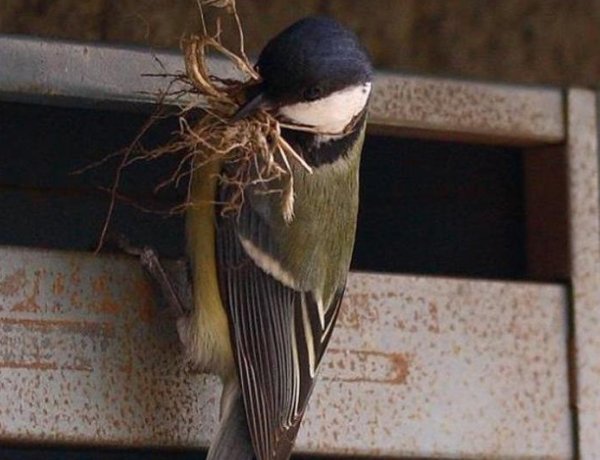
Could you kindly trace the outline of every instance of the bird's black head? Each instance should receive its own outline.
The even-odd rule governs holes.
[[[268,97],[281,103],[312,101],[351,86],[370,82],[372,74],[371,64],[366,52],[353,33],[332,19],[324,17],[311,17],[300,20],[279,34],[268,43],[261,53],[257,65],[258,70],[264,81],[264,88]]]
[[[270,109],[277,116],[290,122],[315,128],[324,132],[341,132],[350,120],[365,108],[369,95],[373,70],[367,53],[353,33],[332,19],[324,17],[309,17],[296,22],[271,40],[262,51],[256,65],[262,80],[255,89],[250,101],[239,112],[243,116],[260,107]]]

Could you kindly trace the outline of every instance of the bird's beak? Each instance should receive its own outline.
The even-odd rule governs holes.
[[[263,92],[257,87],[258,91],[249,91],[252,95],[238,110],[232,117],[232,121],[236,122],[245,118],[251,115],[257,111],[261,109],[267,109],[272,108],[272,104],[267,100]]]

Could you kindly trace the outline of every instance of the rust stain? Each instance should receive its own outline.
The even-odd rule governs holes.
[[[133,293],[135,297],[133,300],[133,304],[138,305],[137,310],[140,321],[145,324],[149,324],[151,323],[156,312],[156,307],[153,296],[153,292],[148,282],[141,280],[134,284],[133,289]]]
[[[64,274],[60,273],[56,276],[52,286],[52,291],[54,295],[59,296],[65,293],[65,278]]]
[[[410,371],[410,363],[412,359],[410,355],[403,353],[391,353],[387,355],[390,360],[394,363],[394,377],[387,382],[395,384],[405,384],[409,375]]]
[[[363,293],[355,293],[349,294],[345,296],[345,301],[350,304],[353,308],[357,309],[366,308],[368,307],[370,301],[369,296],[370,298],[370,293],[367,292]]]
[[[352,329],[358,329],[360,325],[360,318],[358,313],[355,309],[349,308],[341,308],[340,315],[338,319],[338,327],[342,327]]]
[[[58,370],[58,367],[56,363],[32,362],[5,361],[4,361],[0,361],[0,368],[19,369],[44,370]]]
[[[0,317],[0,324],[5,325],[12,325],[33,328],[46,332],[57,329],[67,329],[77,333],[90,334],[114,335],[114,328],[112,324],[105,322],[97,322],[81,320],[53,320],[31,319],[20,319]]]
[[[70,284],[74,286],[79,286],[81,282],[81,280],[80,269],[78,265],[74,264],[73,271],[71,272],[70,279]]]
[[[116,303],[112,297],[108,296],[101,298],[98,304],[98,308],[97,310],[101,312],[110,314],[115,315],[119,314],[121,310],[121,306],[117,301]]]
[[[82,303],[80,294],[76,293],[73,293],[69,298],[69,302],[71,306],[76,308],[80,308],[82,307]]]
[[[397,319],[395,323],[395,327],[399,329],[400,330],[405,330],[407,326],[406,325],[405,321],[401,319]]]
[[[26,369],[39,371],[50,370],[63,370],[85,372],[91,372],[94,370],[92,366],[88,365],[59,365],[53,362],[44,362],[36,361],[30,362],[8,361],[0,361],[0,368],[9,369]]]
[[[109,277],[106,275],[97,275],[92,281],[92,290],[95,294],[100,295],[106,295],[108,291],[109,281]]]
[[[438,309],[436,305],[431,301],[428,305],[428,311],[432,322],[428,326],[428,331],[436,334],[440,334],[440,327],[438,313]]]
[[[331,356],[340,355],[340,358],[334,357],[329,366],[331,368],[344,370],[347,368],[352,372],[357,374],[356,361],[367,366],[370,361],[378,360],[383,361],[389,368],[384,376],[380,377],[369,375],[362,375],[353,377],[336,376],[328,379],[331,380],[353,383],[360,382],[397,385],[406,384],[410,371],[410,366],[412,359],[412,355],[405,353],[386,353],[378,351],[366,350],[355,350],[351,351],[339,349],[331,349],[326,352]]]
[[[343,304],[338,321],[338,327],[353,329],[358,330],[363,324],[370,323],[375,323],[379,321],[379,311],[375,304],[373,296],[369,293],[353,293],[348,295],[344,299]]]
[[[25,269],[19,269],[13,273],[4,277],[0,282],[0,295],[7,296],[13,296],[19,293],[25,286],[27,281]]]
[[[40,285],[41,273],[38,269],[34,274],[33,287],[31,293],[26,296],[24,300],[13,305],[10,311],[15,312],[20,312],[37,313],[41,311],[42,307],[37,303],[37,299],[39,295],[40,291]]]
[[[119,314],[121,310],[121,305],[115,301],[111,292],[111,284],[114,282],[109,274],[102,275],[99,275],[92,280],[91,285],[94,296],[98,301],[94,306],[94,310],[103,313],[115,315]]]

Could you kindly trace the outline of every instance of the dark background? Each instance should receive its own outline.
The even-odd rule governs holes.
[[[600,78],[600,0],[329,0],[238,0],[238,8],[244,24],[248,49],[256,53],[272,35],[298,18],[310,14],[331,14],[355,30],[370,51],[377,67],[425,74],[448,75],[499,81],[596,86]],[[0,33],[30,34],[48,37],[82,40],[143,44],[159,47],[177,47],[182,35],[199,30],[199,18],[195,0],[1,0],[0,5]]]
[[[520,149],[449,142],[369,135],[365,142],[361,165],[360,207],[357,236],[352,268],[362,271],[512,279],[527,278],[526,237],[522,154]],[[0,215],[10,216],[10,225],[0,226],[0,244],[89,251],[94,249],[106,217],[110,189],[118,163],[116,159],[82,174],[71,173],[128,145],[150,115],[139,113],[56,107],[0,102],[0,118],[4,120],[0,141],[4,155],[0,176]],[[177,166],[177,161],[162,161],[138,162],[123,172],[118,193],[125,199],[119,201],[111,222],[111,233],[126,235],[136,246],[151,245],[162,255],[174,258],[183,256],[183,215],[169,216],[137,209],[168,210],[184,200],[185,184],[178,190],[168,189],[155,196],[152,189]],[[176,119],[171,119],[161,123],[146,136],[145,145],[151,147],[167,140],[176,127]]]

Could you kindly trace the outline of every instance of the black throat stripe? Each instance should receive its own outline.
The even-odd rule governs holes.
[[[354,129],[347,134],[339,138],[319,143],[317,139],[318,135],[310,132],[287,129],[282,129],[282,135],[298,153],[302,155],[303,159],[312,167],[316,167],[332,163],[339,159],[348,155],[350,147],[354,144],[360,134],[361,128],[368,111],[364,110],[353,123]]]

